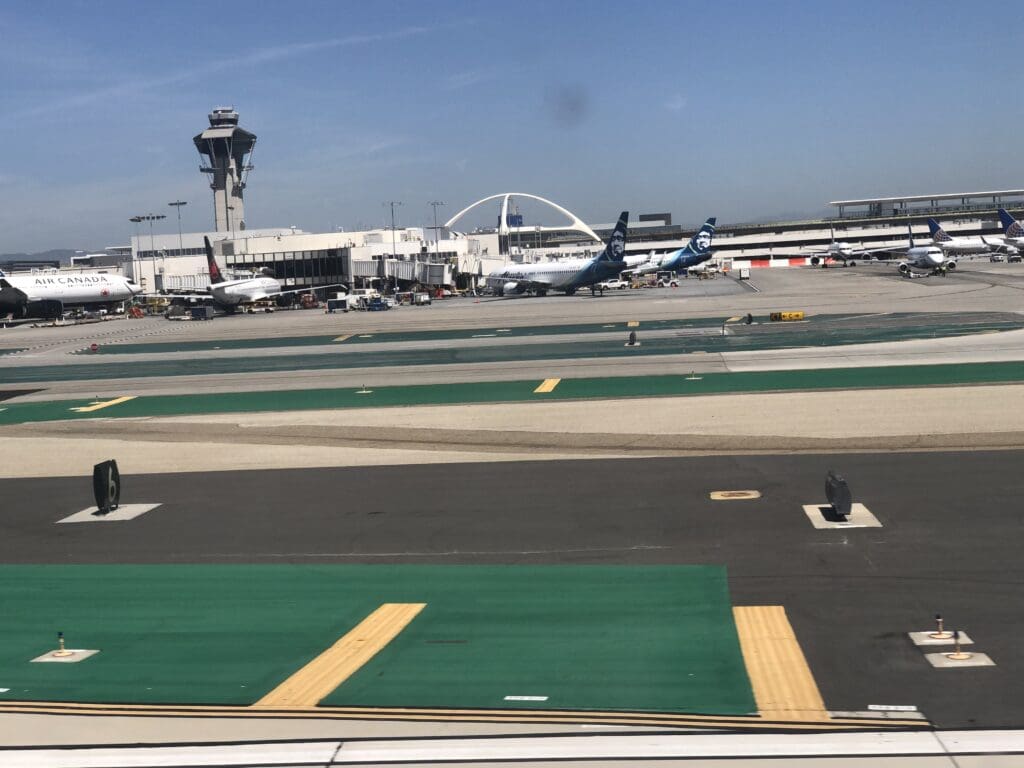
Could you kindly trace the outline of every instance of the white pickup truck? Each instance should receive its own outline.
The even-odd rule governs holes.
[[[629,287],[629,282],[618,279],[611,279],[598,283],[596,287],[599,290],[612,290],[616,289],[621,290],[625,289]]]

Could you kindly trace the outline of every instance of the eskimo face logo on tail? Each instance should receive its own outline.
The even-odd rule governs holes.
[[[712,240],[712,234],[710,231],[702,230],[695,236],[695,246],[698,252],[702,252],[707,250],[710,248]]]

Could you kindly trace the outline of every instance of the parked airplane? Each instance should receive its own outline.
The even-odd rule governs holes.
[[[711,245],[715,229],[716,218],[712,217],[707,219],[701,228],[696,232],[687,245],[678,250],[663,254],[651,254],[639,263],[631,267],[629,271],[636,275],[662,271],[670,271],[679,274],[708,260],[713,254]]]
[[[921,246],[915,245],[911,226],[908,222],[908,229],[909,247],[903,252],[904,260],[898,266],[899,272],[906,277],[921,276],[928,274],[945,276],[947,271],[956,269],[956,262],[951,259],[947,259],[941,248],[935,245]]]
[[[121,275],[97,273],[82,274],[38,273],[26,275],[7,275],[0,270],[0,315],[22,318],[28,317],[51,318],[61,318],[66,306],[91,307],[102,306],[108,308],[141,292],[142,288]]]
[[[927,221],[933,244],[941,249],[944,254],[971,254],[988,253],[992,250],[991,246],[980,237],[954,237],[945,232],[934,218],[928,218]]]
[[[849,242],[835,241],[834,228],[830,226],[830,243],[826,246],[807,246],[803,250],[817,254],[811,257],[810,263],[817,266],[823,258],[841,261],[850,266],[856,266],[855,257],[861,256],[866,257],[872,253],[871,249],[863,246],[855,246]]]
[[[226,280],[217,264],[212,246],[208,238],[204,237],[210,280],[208,295],[216,305],[229,314],[234,313],[240,306],[253,303],[264,299],[296,293],[309,293],[315,289],[309,288],[283,290],[279,281],[266,273],[240,279]],[[203,294],[170,295],[171,299],[195,299]],[[318,286],[315,290],[341,286],[331,286]]]
[[[541,297],[551,290],[556,290],[572,296],[580,287],[590,287],[593,294],[596,284],[618,275],[626,268],[625,253],[626,232],[628,227],[628,211],[623,211],[604,249],[595,257],[587,259],[570,259],[562,261],[508,266],[493,271],[485,278],[485,284],[494,290],[497,296],[519,295],[530,291]]]
[[[1017,221],[1004,209],[1000,208],[998,212],[1003,229],[1003,236],[999,238],[991,238],[992,242],[988,239],[982,238],[991,246],[1015,256],[1024,248],[1024,225]]]

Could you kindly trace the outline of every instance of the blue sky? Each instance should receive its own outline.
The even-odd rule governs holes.
[[[0,252],[107,246],[128,240],[130,216],[151,211],[172,214],[166,202],[182,198],[185,231],[212,228],[212,199],[191,140],[214,105],[234,105],[258,141],[245,201],[249,226],[297,226],[309,231],[382,225],[387,214],[382,201],[401,200],[399,224],[428,224],[431,200],[444,200],[449,215],[478,198],[512,189],[550,197],[593,223],[611,221],[620,210],[669,211],[684,224],[716,214],[723,223],[823,213],[829,199],[1020,187],[1019,133],[1024,115],[1020,53],[1024,46],[1019,3],[635,2],[265,2],[228,6],[213,3],[61,2],[7,0],[0,8],[0,197]]]

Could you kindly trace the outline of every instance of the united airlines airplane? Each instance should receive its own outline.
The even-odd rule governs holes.
[[[572,296],[580,287],[590,287],[593,293],[595,284],[618,276],[627,266],[625,259],[626,232],[628,227],[628,211],[623,211],[604,249],[595,257],[588,259],[571,259],[555,262],[506,266],[487,275],[484,283],[499,296],[521,295],[530,292],[542,297],[550,290],[560,291]]]
[[[0,315],[22,318],[28,317],[60,318],[67,306],[84,307],[101,306],[110,307],[141,292],[142,288],[124,276],[100,273],[88,274],[35,273],[28,275],[7,275],[0,270]]]
[[[947,234],[934,218],[928,218],[927,221],[933,244],[941,249],[944,254],[974,254],[989,253],[993,248],[980,237],[955,237]]]

